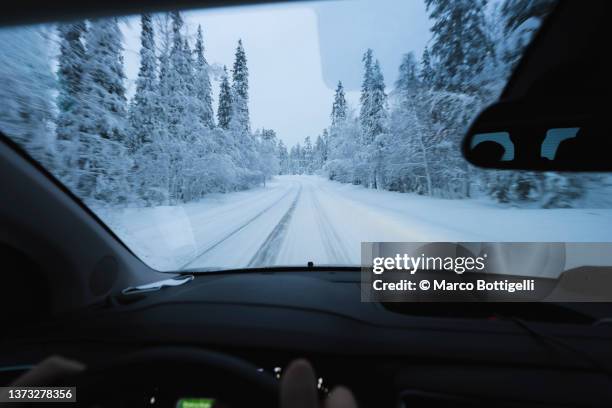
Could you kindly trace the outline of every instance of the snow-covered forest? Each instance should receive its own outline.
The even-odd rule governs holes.
[[[546,207],[568,207],[583,196],[589,182],[598,176],[482,171],[468,165],[460,155],[459,143],[472,118],[497,97],[535,29],[553,4],[553,0],[503,0],[492,4],[484,0],[425,0],[432,26],[430,42],[421,56],[406,50],[396,83],[386,84],[374,49],[363,50],[363,79],[359,106],[348,105],[341,77],[331,101],[329,127],[289,148],[272,129],[252,129],[249,114],[249,74],[248,54],[241,40],[237,40],[233,65],[221,72],[218,95],[213,95],[212,74],[206,55],[205,27],[194,27],[195,39],[185,34],[188,29],[180,12],[141,16],[140,65],[133,97],[127,98],[120,19],[112,18],[65,23],[55,26],[14,28],[0,31],[0,78],[0,96],[7,107],[0,112],[0,127],[85,201],[102,205],[157,205],[190,202],[210,194],[242,190],[261,185],[277,174],[318,174],[336,181],[380,189],[446,198],[468,198],[485,194],[502,203],[528,203]],[[57,55],[51,55],[50,41],[59,43]]]
[[[502,203],[539,205],[543,207],[567,207],[583,196],[589,183],[598,176],[521,172],[482,171],[467,164],[460,155],[460,142],[470,122],[477,113],[497,98],[530,39],[554,3],[550,0],[507,0],[495,3],[484,0],[425,0],[432,24],[432,36],[422,55],[418,56],[411,52],[404,54],[397,81],[389,92],[374,51],[368,48],[363,55],[363,79],[359,107],[348,107],[341,79],[338,83],[331,109],[330,126],[315,138],[307,137],[302,143],[287,149],[281,145],[279,155],[281,172],[291,174],[324,174],[332,180],[362,185],[373,188],[447,198],[467,198],[485,194]]]
[[[237,42],[233,67],[223,75],[216,114],[213,105],[210,68],[206,58],[202,27],[197,27],[196,42],[189,44],[181,12],[155,17],[145,14],[141,16],[140,66],[133,98],[126,97],[122,36],[117,18],[83,21],[58,25],[55,29],[30,27],[6,30],[1,33],[2,61],[14,64],[0,68],[3,84],[0,89],[3,100],[11,105],[0,114],[1,129],[15,139],[81,198],[99,204],[137,203],[146,205],[167,204],[192,201],[209,193],[241,190],[263,182],[279,171],[276,165],[276,136],[272,130],[251,131],[248,108],[249,92],[247,57],[241,41]],[[52,39],[60,43],[56,73],[51,70],[48,42]]]

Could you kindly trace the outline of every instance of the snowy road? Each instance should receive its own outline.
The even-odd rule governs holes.
[[[504,208],[487,200],[447,200],[375,190],[332,182],[316,176],[279,176],[265,187],[242,192],[211,195],[202,201],[183,205],[98,211],[101,217],[135,253],[152,266],[160,270],[247,267],[278,265],[304,265],[310,260],[316,264],[355,265],[360,264],[360,242],[365,241],[463,241],[612,242],[612,209],[561,209],[555,210]]]
[[[338,229],[337,216],[328,214],[341,203],[333,202],[326,208],[321,203],[327,194],[317,178],[293,177],[272,186],[272,200],[255,201],[247,200],[240,207],[241,215],[250,214],[239,222],[231,222],[230,231],[220,239],[207,245],[191,259],[181,266],[181,270],[200,266],[221,265],[258,267],[272,265],[305,264],[309,261],[315,261],[319,264],[359,264],[359,246],[349,248]]]

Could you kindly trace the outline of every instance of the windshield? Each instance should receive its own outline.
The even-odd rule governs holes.
[[[597,174],[565,174],[483,170],[472,167],[461,157],[459,143],[474,115],[497,98],[530,39],[554,4],[551,0],[449,1],[429,0],[357,0],[296,3],[208,9],[0,29],[0,131],[17,142],[90,207],[138,257],[155,269],[167,271],[298,265],[359,265],[361,241],[479,241],[612,242],[612,178]]]

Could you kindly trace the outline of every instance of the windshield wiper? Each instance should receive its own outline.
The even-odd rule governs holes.
[[[124,289],[120,292],[124,295],[128,295],[132,294],[145,292],[156,291],[166,287],[180,286],[194,279],[193,274],[180,274],[182,275],[150,283],[137,286],[131,286]]]
[[[308,262],[308,264],[304,265],[276,266],[251,267],[245,268],[233,268],[213,267],[191,268],[170,273],[186,274],[190,275],[197,274],[220,273],[267,273],[290,272],[304,272],[308,271],[319,272],[352,272],[361,271],[361,265],[316,265],[312,262]]]

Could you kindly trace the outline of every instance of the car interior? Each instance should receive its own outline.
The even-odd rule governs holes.
[[[279,406],[279,379],[290,362],[303,357],[315,367],[320,397],[339,384],[351,389],[359,407],[479,407],[484,406],[557,407],[610,406],[612,402],[612,303],[603,301],[548,302],[361,302],[362,267],[308,265],[284,267],[265,267],[199,272],[196,268],[164,274],[146,264],[70,190],[15,142],[3,135],[0,140],[0,176],[3,196],[0,200],[1,324],[0,385],[7,386],[49,356],[58,355],[85,364],[85,371],[40,386],[77,386],[78,406],[175,406],[183,398],[214,398],[217,407]],[[512,74],[498,101],[473,120],[462,147],[463,160],[488,169],[521,169],[533,171],[611,172],[609,124],[603,119],[610,106],[609,64],[605,63],[609,37],[610,1],[560,1],[544,22]],[[39,2],[33,0],[1,4],[0,25],[9,26],[102,16],[251,4],[246,1],[139,1]],[[548,128],[583,127],[580,137],[560,143],[558,160],[544,161],[530,153],[540,148]],[[589,281],[591,290],[609,292],[611,266],[587,266],[562,273],[554,282],[578,275]],[[515,159],[504,162],[498,143],[472,144],[475,134],[508,131],[514,144]]]

